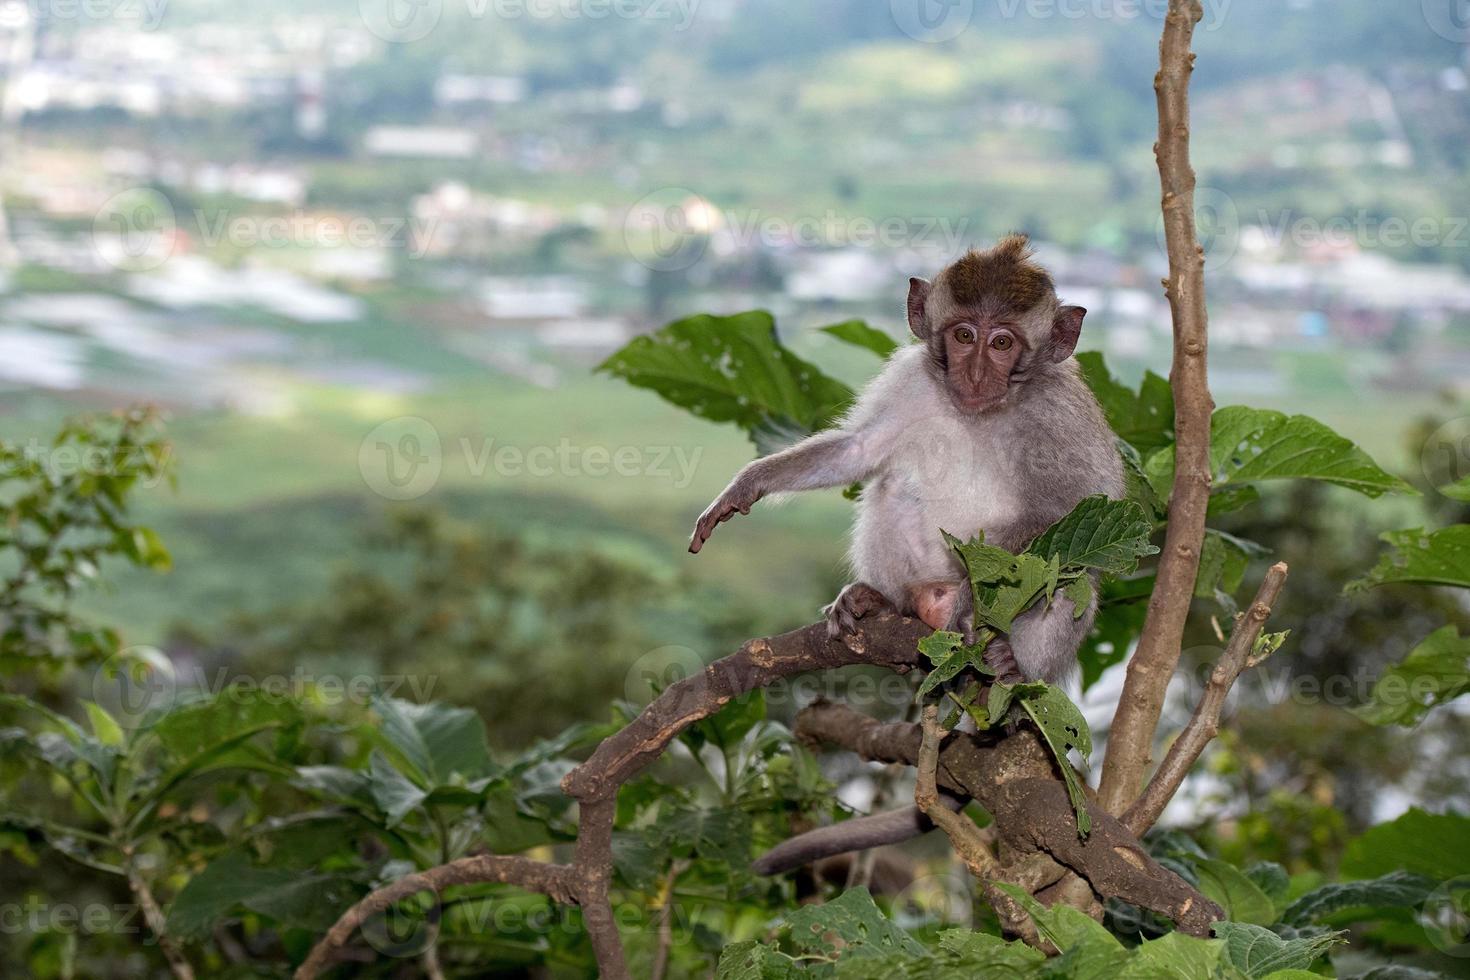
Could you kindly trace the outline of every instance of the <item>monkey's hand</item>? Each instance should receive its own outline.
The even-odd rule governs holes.
[[[748,515],[753,504],[762,496],[750,483],[738,477],[698,518],[688,549],[691,554],[697,554],[719,524],[729,520],[737,513]]]
[[[1020,668],[1010,641],[1004,637],[996,637],[988,645],[983,656],[985,663],[997,671],[997,680],[1004,684],[1011,685],[1023,682],[1025,678]]]
[[[846,585],[836,599],[823,610],[827,619],[827,630],[829,638],[836,639],[843,635],[854,635],[857,631],[857,620],[873,612],[888,608],[892,605],[885,596],[867,583],[858,582]]]

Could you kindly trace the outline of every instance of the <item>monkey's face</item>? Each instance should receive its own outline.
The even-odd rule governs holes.
[[[1025,349],[1025,336],[1018,324],[993,316],[968,315],[954,318],[944,327],[942,337],[946,384],[954,404],[963,412],[979,413],[994,409],[1004,402],[1009,391],[1012,373]]]

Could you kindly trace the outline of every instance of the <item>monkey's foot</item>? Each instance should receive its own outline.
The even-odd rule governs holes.
[[[847,585],[833,602],[823,609],[827,619],[827,630],[829,638],[834,640],[844,635],[854,635],[857,631],[857,620],[871,613],[890,608],[891,604],[879,591],[866,583],[858,582]]]
[[[990,642],[983,656],[985,663],[997,671],[997,680],[1001,683],[1009,685],[1019,683],[1025,680],[1020,668],[1009,640],[997,637]]]

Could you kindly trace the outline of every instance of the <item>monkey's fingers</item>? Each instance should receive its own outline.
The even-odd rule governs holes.
[[[703,545],[711,536],[718,525],[730,519],[734,514],[736,510],[733,506],[717,504],[705,512],[698,520],[688,548],[691,554],[698,554]]]

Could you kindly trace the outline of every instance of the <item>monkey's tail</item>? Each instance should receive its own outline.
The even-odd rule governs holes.
[[[768,876],[782,873],[827,857],[906,841],[934,829],[934,824],[916,806],[910,805],[896,810],[857,818],[813,830],[788,840],[769,851],[752,863],[752,870],[757,874]],[[940,791],[940,801],[950,809],[958,813],[969,802],[969,798]]]

